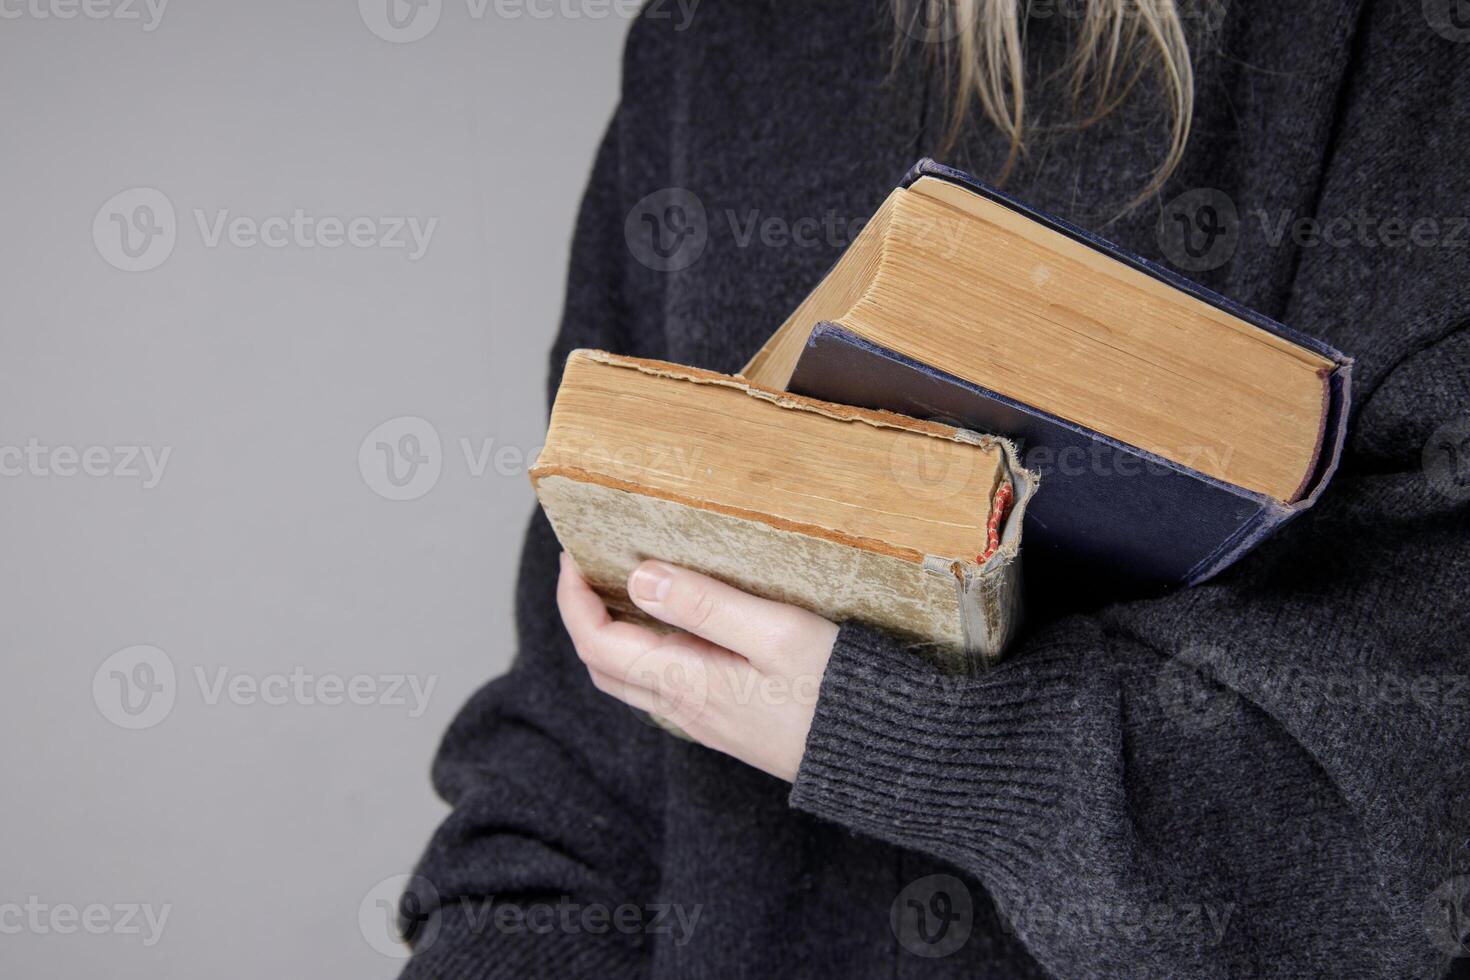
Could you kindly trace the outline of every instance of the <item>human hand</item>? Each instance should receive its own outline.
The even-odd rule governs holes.
[[[677,629],[666,636],[640,625],[612,620],[601,598],[591,589],[570,557],[563,552],[557,597],[561,617],[596,687],[631,706],[672,723],[693,740],[790,782],[795,778],[815,711],[820,682],[839,630],[835,623],[799,607],[760,598],[695,572],[654,561],[643,562],[629,575],[628,594],[643,612]]]

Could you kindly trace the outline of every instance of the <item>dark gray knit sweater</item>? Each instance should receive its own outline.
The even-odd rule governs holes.
[[[429,846],[407,905],[418,951],[405,976],[552,978],[1441,976],[1470,947],[1470,561],[1470,22],[1452,0],[1234,0],[1195,51],[1199,82],[1189,154],[1158,199],[1114,220],[1162,157],[1165,117],[1146,98],[1084,131],[1055,127],[1034,145],[1006,189],[1355,356],[1355,404],[1344,466],[1321,504],[1216,581],[1162,598],[1040,614],[1002,666],[979,679],[956,682],[862,625],[844,624],[823,681],[817,713],[795,787],[656,729],[592,687],[563,630],[552,602],[558,545],[539,514],[528,531],[518,593],[519,646],[512,671],[473,696],[446,736],[433,773],[453,810]],[[708,0],[686,26],[676,3],[655,3],[628,39],[621,105],[601,148],[574,237],[564,323],[551,357],[552,385],[568,350],[586,345],[735,372],[794,307],[917,157],[938,152],[946,92],[916,43],[890,72],[894,29],[884,0]],[[672,187],[706,212],[706,247],[685,269],[658,271],[627,220],[647,194]],[[1077,4],[1043,4],[1027,24],[1031,63],[1056,69]],[[944,160],[993,178],[1006,156],[1004,139],[980,122]],[[1183,251],[1158,232],[1183,208],[1204,238]],[[1065,121],[1065,102],[1041,99],[1042,123]]]

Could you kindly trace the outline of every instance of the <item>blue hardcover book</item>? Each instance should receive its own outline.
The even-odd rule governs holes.
[[[743,372],[754,380],[824,400],[932,419],[1012,439],[1041,482],[1023,520],[1027,567],[1047,579],[1083,577],[1110,592],[1146,592],[1204,581],[1240,559],[1269,534],[1319,500],[1339,462],[1350,398],[1351,360],[1341,353],[1052,216],[1041,213],[959,171],[925,160],[917,164],[834,268]]]

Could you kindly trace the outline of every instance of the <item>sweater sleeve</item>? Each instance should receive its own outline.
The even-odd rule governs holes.
[[[951,679],[871,629],[845,623],[833,651],[791,801],[795,807],[888,842],[937,856],[975,875],[1037,960],[1058,976],[1439,976],[1453,956],[1470,954],[1470,645],[1470,339],[1465,260],[1468,47],[1427,31],[1410,4],[1376,4],[1369,14],[1323,176],[1317,218],[1352,220],[1362,232],[1301,249],[1285,320],[1358,356],[1357,403],[1343,469],[1320,504],[1220,578],[1194,589],[1041,624],[1000,667],[976,679]]]
[[[457,716],[442,743],[432,771],[437,792],[454,808],[430,842],[400,906],[400,922],[415,949],[404,978],[636,977],[647,975],[641,921],[657,883],[655,849],[659,846],[661,783],[659,734],[592,687],[557,617],[554,594],[559,547],[549,525],[538,511],[524,542],[516,600],[518,649],[511,671],[476,693]],[[624,350],[627,344],[621,289],[623,206],[620,199],[618,125],[616,116],[599,151],[574,236],[564,319],[552,353],[551,391],[568,351],[580,345]]]

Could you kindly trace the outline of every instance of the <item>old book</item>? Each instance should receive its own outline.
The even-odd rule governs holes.
[[[570,355],[555,401],[545,446],[529,474],[539,500],[561,543],[616,614],[640,617],[625,591],[627,576],[639,561],[653,557],[697,570],[750,592],[810,609],[835,621],[857,619],[879,626],[958,668],[997,658],[1018,626],[1020,528],[1035,485],[1007,442],[954,427],[792,395],[733,377],[672,364],[583,350]]]
[[[1348,415],[1351,361],[1339,352],[993,189],[967,175],[925,159],[914,168],[827,275],[741,373],[755,383],[838,402],[893,411],[1011,437],[1042,485],[1025,518],[1029,571],[1109,590],[1149,591],[1203,581],[1232,564],[1278,527],[1316,502],[1337,467]]]

